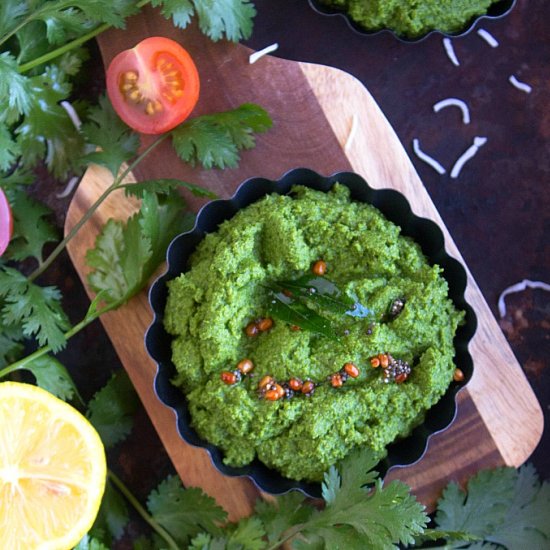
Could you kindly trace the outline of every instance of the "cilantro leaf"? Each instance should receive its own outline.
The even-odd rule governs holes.
[[[0,310],[0,316],[6,325],[12,325],[21,326],[25,337],[36,337],[40,346],[49,345],[54,352],[60,350],[66,343],[64,332],[70,326],[67,318],[60,305],[61,294],[56,287],[41,287],[29,282],[23,274],[13,268],[5,267],[0,267],[0,297],[4,298],[4,302]]]
[[[32,256],[41,264],[43,260],[42,251],[45,244],[49,242],[56,242],[58,238],[56,229],[45,219],[52,213],[47,207],[31,198],[23,188],[19,188],[8,190],[8,196],[12,210],[14,221],[14,229],[13,236],[7,251],[7,257],[17,261],[21,261]]]
[[[89,283],[96,292],[103,291],[110,301],[126,301],[142,288],[165,257],[166,248],[175,235],[191,227],[191,217],[182,215],[184,201],[173,191],[170,195],[158,197],[154,194],[144,193],[140,211],[129,219],[126,225],[121,222],[109,220],[96,240],[96,247],[88,251],[86,258],[88,265],[94,269],[89,276]]]
[[[253,19],[256,14],[255,6],[248,0],[219,0],[215,2],[208,0],[193,0],[199,21],[199,26],[202,32],[215,41],[225,37],[229,40],[236,42],[242,39],[246,39],[251,36],[253,27]]]
[[[313,512],[313,507],[305,505],[306,501],[304,495],[296,491],[292,491],[277,498],[274,503],[263,500],[259,500],[256,505],[255,510],[257,516],[262,522],[268,540],[271,544],[280,539],[284,532],[296,525],[307,522]]]
[[[155,7],[161,7],[161,14],[167,19],[172,19],[174,26],[185,29],[190,22],[192,17],[194,14],[194,9],[191,0],[152,0],[151,4]]]
[[[97,430],[106,448],[112,447],[124,439],[131,431],[133,424],[133,416],[138,404],[138,399],[130,380],[124,371],[118,371],[101,390],[97,392],[89,403],[86,416]]]
[[[174,179],[158,179],[139,182],[138,183],[126,184],[124,186],[126,196],[134,196],[138,198],[143,198],[146,191],[158,194],[170,194],[170,191],[180,188],[188,189],[194,196],[216,199],[217,195],[213,192],[197,185],[180,180]]]
[[[25,26],[18,30],[16,35],[18,40],[19,50],[17,57],[18,65],[32,60],[46,53],[50,48],[47,38],[45,26],[40,21],[29,21]]]
[[[253,19],[256,14],[255,6],[248,0],[218,0],[214,2],[210,0],[153,0],[152,5],[156,7],[160,6],[162,15],[166,18],[172,18],[174,25],[183,29],[190,23],[192,15],[197,14],[201,31],[215,41],[219,40],[225,37],[231,41],[237,42],[241,39],[246,39],[251,36],[253,27]]]
[[[98,533],[102,533],[101,539],[107,543],[111,544],[113,539],[117,540],[121,538],[129,521],[129,511],[125,500],[122,496],[113,486],[109,479],[107,481],[103,497],[98,514],[91,531],[92,534]]]
[[[480,472],[469,481],[466,494],[453,482],[446,488],[439,503],[435,521],[441,529],[462,531],[479,537],[483,541],[467,546],[462,543],[455,543],[455,547],[474,549],[480,547],[487,548],[489,543],[512,550],[516,548],[544,548],[550,544],[550,527],[548,520],[550,513],[550,484],[546,482],[540,483],[532,466],[526,465],[518,471],[512,468],[498,468],[494,470]]]
[[[80,159],[84,145],[83,138],[74,125],[64,108],[58,104],[69,96],[71,86],[65,74],[58,65],[50,65],[45,70],[43,74],[34,76],[28,78],[30,89],[27,95],[29,105],[22,121],[15,130],[17,143],[22,152],[22,166],[32,167],[39,159],[45,157],[47,167],[56,177],[65,177],[69,171],[80,169]]]
[[[5,191],[11,189],[17,188],[21,185],[28,185],[34,182],[34,175],[29,169],[19,166],[17,166],[14,170],[9,173],[0,173],[0,185]]]
[[[63,400],[67,401],[72,399],[77,391],[74,383],[70,375],[64,365],[55,358],[47,354],[32,360],[21,368],[28,370],[34,375],[37,385]]]
[[[215,500],[205,494],[198,488],[184,489],[179,478],[175,476],[169,476],[148,496],[147,506],[154,519],[170,533],[178,543],[184,545],[194,536],[205,531],[215,536],[221,533],[217,524],[226,520],[226,512],[216,504]]]
[[[482,538],[492,532],[496,526],[501,525],[504,519],[508,504],[513,499],[515,484],[515,473],[513,469],[505,468],[504,469],[486,470],[480,472],[469,481],[467,494],[455,483],[450,483],[443,492],[443,496],[439,501],[435,520],[440,529],[452,531],[466,531]]]
[[[410,493],[410,488],[402,482],[394,481],[386,485],[371,470],[377,459],[369,452],[360,450],[352,453],[342,461],[339,470],[340,482],[334,473],[326,475],[323,491],[329,499],[324,510],[315,512],[305,525],[302,532],[306,538],[310,535],[322,538],[327,548],[391,548],[395,543],[413,544],[415,536],[424,532],[428,519],[423,507]],[[364,486],[374,481],[374,487],[370,489]]]
[[[101,96],[97,107],[90,109],[88,116],[89,122],[82,126],[82,132],[90,143],[100,148],[100,150],[89,153],[83,158],[84,162],[99,164],[108,168],[116,178],[122,164],[135,156],[139,146],[139,138],[116,114],[110,102],[106,96]]]
[[[110,549],[97,539],[87,534],[81,540],[78,544],[73,550],[108,550]]]
[[[2,98],[2,110],[0,118],[8,122],[13,122],[18,115],[29,112],[31,105],[31,97],[30,99],[31,86],[30,79],[22,75],[18,72],[18,66],[15,57],[9,52],[2,52],[0,55],[0,98]]]
[[[5,171],[9,170],[10,168],[16,161],[21,152],[20,147],[12,137],[10,130],[6,124],[0,121],[0,170]]]
[[[45,24],[48,40],[53,44],[60,44],[73,37],[85,34],[100,23],[104,23],[119,28],[124,28],[125,18],[137,12],[138,8],[132,0],[80,0],[76,2],[69,2],[65,0],[51,0],[36,7],[29,15],[30,20],[40,20]]]
[[[22,342],[24,338],[21,326],[12,325],[10,326],[2,326],[0,333],[0,369],[16,361],[21,355],[24,350],[24,346]],[[0,312],[2,308],[1,301],[0,303]]]
[[[22,2],[18,0],[3,0],[0,4],[0,37],[1,37],[7,34],[18,25],[21,19],[27,14],[28,10],[27,2]]]
[[[206,115],[194,118],[185,122],[172,131],[172,142],[177,153],[181,159],[194,165],[199,161],[205,169],[215,167],[221,168],[237,166],[239,159],[239,150],[252,148],[255,144],[254,132],[264,132],[271,127],[272,121],[267,112],[259,106],[254,104],[244,104],[230,111]]]
[[[261,520],[256,517],[248,517],[240,520],[228,539],[227,544],[227,549],[257,550],[261,550],[266,547],[265,541],[263,539],[265,532]]]

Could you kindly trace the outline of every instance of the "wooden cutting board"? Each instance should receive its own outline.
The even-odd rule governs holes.
[[[168,143],[164,143],[136,169],[131,179],[178,178],[206,186],[223,197],[230,196],[240,182],[249,177],[258,176],[276,179],[293,167],[307,167],[326,175],[339,171],[351,170],[360,174],[375,188],[395,188],[407,197],[415,214],[434,220],[443,229],[449,254],[464,263],[454,243],[393,130],[373,99],[360,82],[350,75],[334,68],[265,57],[251,66],[248,61],[250,49],[225,42],[213,43],[194,28],[183,31],[175,29],[152,9],[130,20],[126,31],[110,31],[100,36],[100,49],[106,64],[121,50],[131,47],[146,36],[161,35],[176,39],[190,52],[197,64],[201,78],[201,97],[193,115],[233,108],[245,102],[256,102],[268,110],[274,121],[273,129],[259,137],[256,149],[243,153],[239,168],[207,171],[185,165],[176,157]],[[387,479],[398,478],[410,484],[420,500],[431,507],[449,479],[463,481],[480,468],[501,465],[519,466],[528,458],[540,439],[543,428],[542,411],[521,369],[469,270],[466,298],[476,312],[479,327],[469,346],[474,363],[474,376],[458,397],[458,416],[451,428],[431,438],[427,452],[417,464],[389,471]],[[232,519],[248,514],[259,493],[248,479],[223,477],[212,465],[206,451],[188,446],[177,434],[174,414],[157,400],[152,387],[156,366],[144,350],[144,334],[152,319],[145,290],[124,307],[103,317],[102,321],[156,428],[164,445],[184,483],[189,486],[200,486],[227,509]],[[88,270],[84,258],[103,223],[111,217],[124,219],[136,207],[118,191],[109,198],[69,245],[69,253],[85,286]],[[69,231],[112,180],[111,174],[99,167],[91,167],[86,173],[70,205],[64,231]],[[190,202],[195,210],[201,205],[200,201],[191,197]],[[152,139],[144,137],[143,147]],[[348,140],[354,125],[353,138]]]

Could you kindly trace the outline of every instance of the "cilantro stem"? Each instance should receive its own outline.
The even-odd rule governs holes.
[[[304,524],[298,524],[283,533],[281,538],[266,550],[276,550],[282,547],[284,543],[291,539],[303,530],[305,526]]]
[[[82,45],[112,27],[110,24],[104,23],[87,33],[47,53],[42,55],[31,61],[23,64],[18,67],[19,73],[24,73],[36,67],[51,61],[64,54]],[[149,3],[150,3],[150,0],[142,0],[136,4],[136,8],[140,9]]]
[[[20,65],[18,68],[19,73],[24,73],[31,70],[36,67],[46,63],[80,46],[110,28],[110,24],[104,24],[97,27],[93,30],[72,41],[67,43],[60,47],[47,53],[42,55],[31,61]]]
[[[170,548],[174,550],[180,550],[180,548],[169,533],[159,524],[153,518],[139,502],[118,476],[109,469],[108,472],[108,477],[134,508],[138,514],[142,517],[159,536],[163,538]]]
[[[122,187],[122,182],[139,163],[165,139],[171,134],[162,134],[141,153],[136,158],[130,165],[115,178],[113,182],[92,205],[67,234],[64,239],[60,242],[39,267],[28,276],[28,280],[31,282],[41,275],[53,262],[82,227],[92,216],[99,207],[112,192]]]
[[[64,335],[67,340],[75,335],[94,321],[103,314],[115,309],[124,303],[124,300],[118,300],[91,314],[89,314],[81,321],[68,330]],[[26,365],[52,351],[50,346],[46,345],[25,357],[0,370],[0,379],[17,370],[26,368]]]

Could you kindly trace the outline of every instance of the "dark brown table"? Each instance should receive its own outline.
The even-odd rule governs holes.
[[[550,281],[550,10],[544,0],[520,1],[504,20],[482,22],[477,26],[490,31],[500,44],[492,49],[475,31],[452,41],[461,66],[454,66],[445,53],[441,35],[433,35],[418,43],[404,44],[388,34],[365,37],[354,33],[341,17],[326,17],[313,13],[306,0],[255,0],[258,13],[253,37],[245,43],[256,50],[278,42],[277,57],[333,65],[358,77],[372,93],[410,155],[435,204],[496,317],[498,296],[506,287],[525,279]],[[550,417],[550,295],[542,290],[530,290],[507,297],[507,313],[499,322],[540,401],[547,421]],[[174,470],[144,411],[139,409],[133,434],[110,454],[111,465],[143,502],[153,486]],[[111,371],[121,367],[99,322],[72,339],[60,358],[70,369],[87,399],[109,378]],[[66,255],[51,270],[44,281],[58,284],[64,291],[66,308],[75,323],[85,314],[88,300]],[[547,429],[531,459],[542,478],[550,478],[550,440]],[[465,166],[457,179],[449,178],[449,171],[458,157],[470,146],[475,135],[487,137],[487,142]],[[453,96],[468,103],[472,123],[463,125],[459,110],[450,108],[434,114],[432,106],[439,101]],[[60,228],[68,201],[52,201],[51,182],[43,181],[36,190],[55,210]],[[442,176],[416,157],[412,149],[413,138],[418,138],[422,148],[448,169]],[[129,542],[143,527],[135,517],[119,548],[131,547]],[[531,94],[517,89],[507,81],[511,74],[532,87]]]

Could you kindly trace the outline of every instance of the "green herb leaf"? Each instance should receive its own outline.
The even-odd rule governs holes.
[[[18,115],[29,112],[31,105],[31,83],[28,77],[21,75],[18,71],[18,66],[15,58],[10,52],[1,52],[0,57],[0,101],[2,105],[2,110],[0,115],[0,119],[8,122],[12,122],[16,119]]]
[[[210,535],[206,533],[201,533],[195,537],[190,543],[188,550],[228,550],[227,542],[227,538],[217,538],[215,539]]]
[[[215,536],[221,534],[218,524],[226,520],[226,512],[216,504],[215,500],[204,494],[201,490],[196,488],[184,489],[179,478],[175,476],[170,476],[159,485],[148,497],[147,506],[154,519],[168,531],[180,545],[185,545],[193,537],[204,531]]]
[[[235,529],[228,538],[227,545],[228,549],[261,550],[266,547],[265,541],[263,539],[265,532],[261,520],[256,517],[248,517],[240,520]]]
[[[237,43],[241,38],[247,39],[252,35],[253,21],[256,11],[252,3],[248,0],[218,0],[214,2],[207,0],[153,0],[152,6],[161,6],[161,13],[167,18],[172,18],[175,25],[184,29],[189,23],[195,10],[199,20],[199,25],[202,32],[215,41],[226,38]]]
[[[28,13],[28,3],[17,0],[3,0],[0,4],[0,37],[2,37],[17,27],[22,18]]]
[[[144,191],[141,210],[129,219],[126,225],[119,221],[109,220],[96,240],[95,248],[88,251],[86,261],[93,269],[88,278],[91,287],[97,292],[103,291],[107,302],[127,301],[144,287],[155,270],[164,259],[168,244],[177,234],[192,227],[192,216],[183,214],[185,202],[175,193],[159,196]]]
[[[550,545],[550,526],[548,520],[550,516],[550,484],[546,482],[540,483],[532,466],[525,466],[518,471],[512,468],[500,468],[490,471],[482,471],[469,480],[466,493],[453,483],[446,488],[439,503],[435,520],[440,529],[463,531],[478,537],[485,543],[491,543],[508,548],[544,548]],[[456,544],[462,548],[476,548],[477,544],[467,546]]]
[[[136,155],[139,145],[139,138],[116,114],[110,102],[106,96],[101,96],[97,107],[91,109],[88,116],[89,122],[82,126],[82,132],[90,143],[96,146],[101,150],[89,153],[83,158],[84,162],[97,164],[107,167],[115,177],[118,173],[123,163],[128,161]]]
[[[88,406],[87,417],[98,432],[106,448],[111,448],[125,438],[131,431],[133,424],[133,416],[138,405],[138,399],[134,389],[125,371],[117,371],[106,385],[94,395]]]
[[[61,178],[66,176],[70,171],[77,171],[80,167],[80,159],[84,145],[83,137],[76,128],[66,111],[59,103],[67,98],[72,87],[58,65],[51,65],[46,68],[43,74],[28,78],[30,89],[28,94],[29,106],[23,120],[16,129],[17,141],[22,153],[22,166],[31,167],[40,159],[45,157],[47,167],[56,176]]]
[[[0,333],[0,369],[16,361],[21,355],[24,350],[23,339],[24,341],[24,336],[21,325],[12,325],[10,326],[2,326]],[[2,309],[2,305],[0,301],[0,312]]]
[[[12,137],[10,130],[6,124],[0,121],[0,170],[4,171],[8,171],[17,159],[21,152],[20,147]]]
[[[69,373],[63,364],[59,362],[56,358],[46,354],[41,356],[26,364],[22,368],[29,371],[34,375],[37,385],[63,400],[68,401],[72,399],[77,392],[75,385]]]
[[[386,485],[371,470],[376,459],[371,453],[361,450],[352,453],[342,461],[339,471],[341,480],[339,486],[335,474],[326,476],[324,492],[330,499],[325,509],[315,513],[305,525],[303,531],[306,538],[310,534],[323,539],[327,548],[391,548],[395,543],[413,544],[416,535],[423,533],[429,518],[422,507],[410,493],[410,488],[402,482],[394,481]],[[374,481],[373,489],[364,486],[370,485]]]
[[[174,26],[185,29],[190,22],[194,13],[194,7],[190,0],[152,0],[151,4],[155,7],[161,7],[161,14],[167,19],[172,19]]]
[[[350,297],[340,290],[336,284],[325,277],[305,275],[295,280],[279,281],[273,284],[280,290],[288,290],[295,296],[308,300],[325,310],[339,314],[361,318],[374,316],[373,312]]]
[[[172,141],[177,154],[185,161],[195,165],[198,161],[205,168],[217,167],[221,168],[238,166],[239,157],[238,150],[252,148],[255,144],[254,132],[264,132],[271,127],[272,122],[267,112],[257,105],[253,104],[245,104],[233,110],[194,118],[185,122],[172,131]]]
[[[57,231],[46,219],[52,213],[47,207],[31,198],[22,187],[8,190],[8,196],[12,210],[14,221],[14,229],[13,236],[6,254],[9,259],[21,261],[33,256],[41,264],[43,260],[42,253],[44,245],[49,242],[56,242],[58,238]]]
[[[15,269],[7,267],[0,267],[0,297],[4,298],[4,303],[0,311],[0,316],[6,325],[22,326],[23,334],[27,337],[36,337],[41,346],[49,345],[54,352],[58,351],[65,345],[66,339],[64,333],[70,326],[67,318],[60,305],[61,293],[54,287],[41,287],[29,282],[25,276]]]
[[[73,550],[108,550],[110,549],[97,539],[87,534],[83,538]]]
[[[148,192],[167,195],[173,190],[180,188],[188,189],[194,196],[216,199],[217,195],[213,192],[197,185],[180,180],[174,179],[159,179],[155,180],[151,180],[130,184],[124,185],[125,193],[128,196],[132,195],[138,198],[143,198],[146,191]]]
[[[307,522],[313,512],[313,507],[308,506],[304,495],[296,491],[292,491],[277,498],[274,504],[268,501],[260,500],[257,503],[255,509],[256,514],[262,522],[268,541],[271,543],[278,541],[287,530],[294,526]]]
[[[99,512],[91,531],[92,534],[98,533],[102,533],[101,539],[112,546],[112,539],[117,540],[121,538],[129,521],[129,511],[125,500],[121,494],[113,486],[111,482],[107,480],[103,497]]]
[[[270,315],[278,319],[291,325],[295,325],[305,330],[316,333],[331,339],[336,339],[337,336],[329,320],[323,317],[302,302],[289,297],[281,292],[275,292],[271,291],[268,296],[268,311]]]

